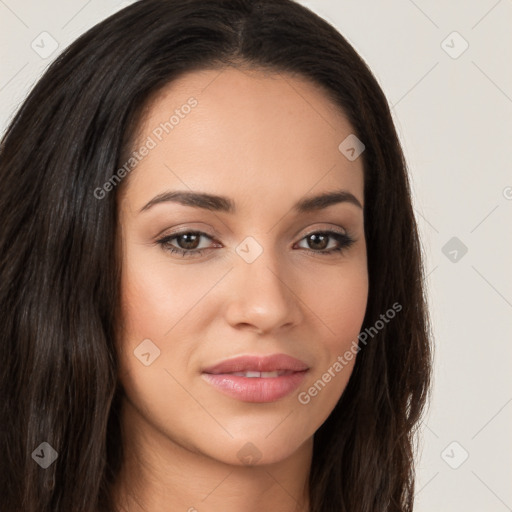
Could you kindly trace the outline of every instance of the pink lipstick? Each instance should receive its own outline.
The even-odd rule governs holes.
[[[223,394],[242,401],[263,403],[275,401],[289,394],[297,388],[303,380],[309,368],[306,363],[285,354],[275,354],[264,356],[242,356],[226,360],[202,370],[202,378]]]

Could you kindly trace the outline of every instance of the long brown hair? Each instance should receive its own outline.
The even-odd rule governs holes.
[[[352,376],[338,404],[315,435],[310,482],[311,512],[404,512],[413,510],[415,433],[428,396],[431,371],[431,336],[425,296],[420,245],[411,199],[406,164],[384,94],[365,63],[336,29],[306,8],[290,0],[140,0],[86,31],[51,64],[14,117],[0,144],[0,400],[1,439],[0,499],[2,512],[114,511],[111,490],[124,456],[118,415],[122,391],[117,380],[118,364],[114,345],[119,308],[118,189],[99,199],[93,192],[115,174],[135,135],[142,109],[151,95],[186,71],[242,64],[306,77],[319,84],[346,116],[363,143],[365,230],[368,255],[369,296],[363,330],[369,330],[395,302],[403,307],[395,320],[386,322],[358,354]],[[57,460],[44,470],[34,460],[45,441],[59,454]]]

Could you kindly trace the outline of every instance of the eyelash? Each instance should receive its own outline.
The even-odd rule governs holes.
[[[301,241],[313,235],[327,235],[337,240],[340,245],[338,247],[327,250],[323,250],[303,249],[315,255],[320,255],[324,256],[333,255],[336,253],[342,253],[350,247],[357,241],[349,235],[335,231],[324,230],[309,233],[300,240]],[[200,256],[206,249],[196,249],[186,250],[170,245],[170,241],[184,235],[195,235],[204,236],[210,239],[213,238],[201,231],[182,231],[184,232],[168,235],[156,241],[165,251],[175,254],[178,254],[184,257]]]

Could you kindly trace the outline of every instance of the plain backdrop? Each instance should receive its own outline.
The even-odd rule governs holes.
[[[423,424],[417,474],[416,511],[512,512],[512,335],[512,172],[512,0],[461,1],[423,0],[354,1],[312,0],[302,2],[335,26],[347,38],[371,68],[389,100],[410,169],[414,204],[424,246],[430,307],[435,337],[435,381],[431,406]],[[0,129],[3,134],[9,120],[49,63],[84,31],[130,2],[90,0],[0,0]]]

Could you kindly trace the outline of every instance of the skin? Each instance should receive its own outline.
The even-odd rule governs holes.
[[[291,207],[302,198],[343,188],[354,195],[364,207],[363,159],[347,160],[337,146],[354,131],[343,114],[315,84],[288,74],[229,68],[189,73],[168,85],[152,100],[140,127],[136,148],[163,122],[192,95],[199,103],[152,149],[122,183],[120,214],[122,249],[122,334],[119,341],[120,377],[125,393],[121,423],[127,455],[115,490],[120,509],[131,511],[308,511],[307,484],[315,432],[330,414],[346,386],[356,359],[351,360],[308,404],[301,404],[296,396],[311,387],[356,340],[364,317],[369,292],[363,209],[346,201],[318,210],[297,215]],[[239,355],[264,355],[284,352],[309,364],[310,370],[300,389],[272,403],[248,403],[223,395],[201,377],[202,368]],[[164,201],[140,212],[151,199],[167,190],[191,190],[226,196],[236,202],[237,215]],[[186,257],[168,252],[156,241],[175,231],[199,230],[205,233],[198,244],[204,254]],[[308,234],[324,230],[347,231],[355,240],[351,246],[329,255],[319,253],[340,245],[330,236],[324,246],[313,244]],[[133,353],[144,339],[151,339],[161,354],[147,367]],[[253,237],[263,252],[250,264],[235,251],[246,237]],[[260,458],[254,465],[247,465],[236,453],[250,441]],[[179,237],[168,244],[178,248],[197,248]]]

